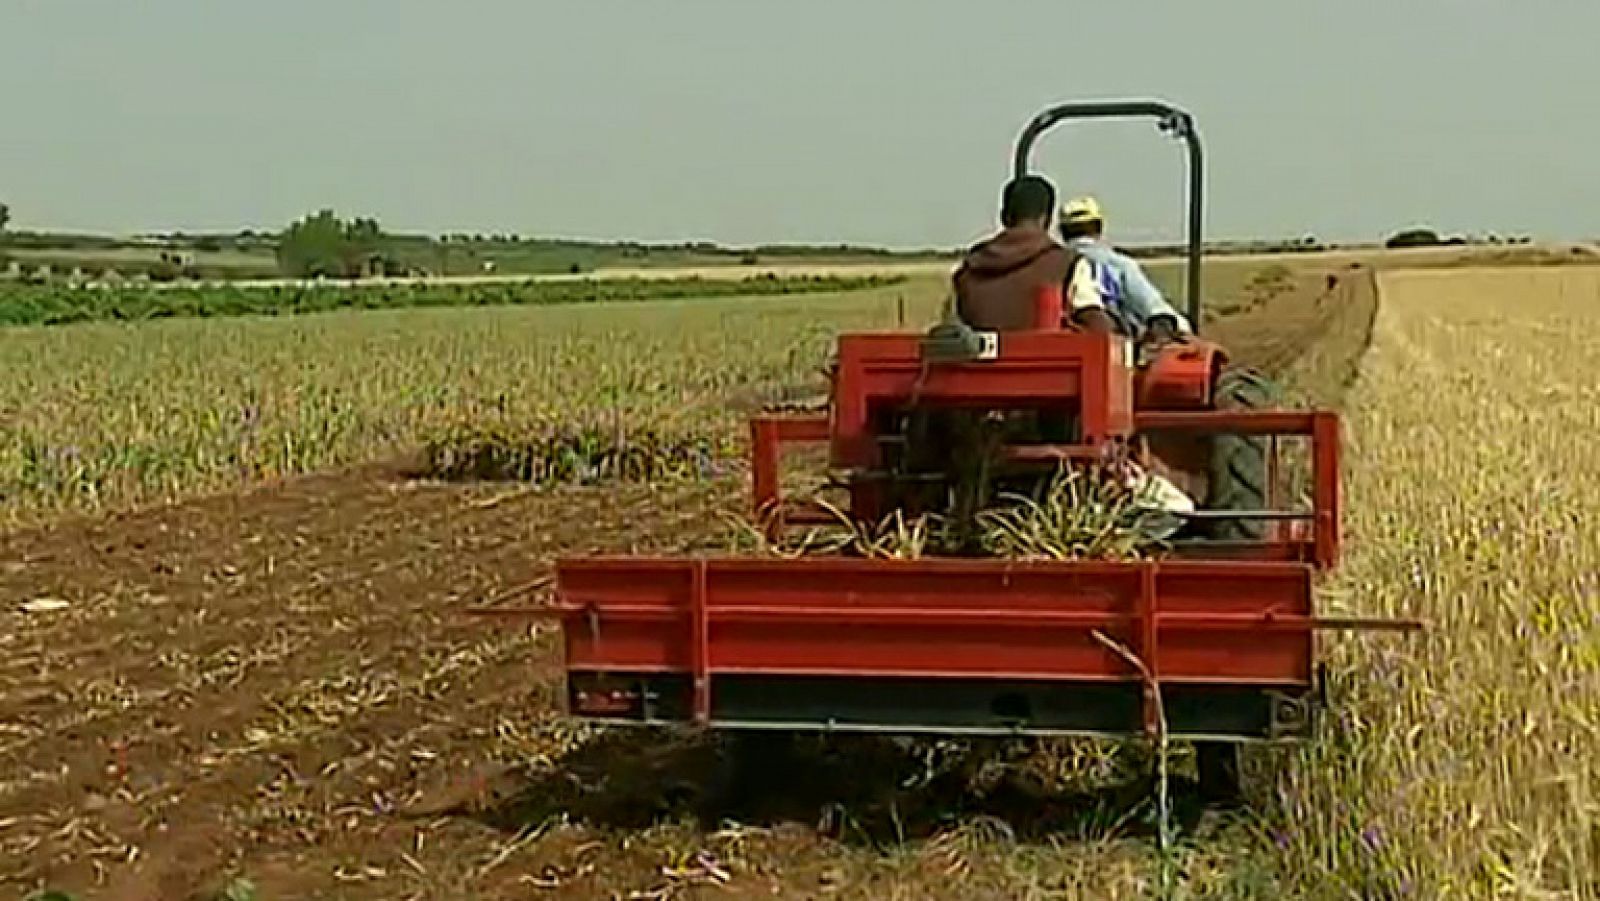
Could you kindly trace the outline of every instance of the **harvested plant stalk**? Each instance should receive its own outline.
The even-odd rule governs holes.
[[[713,473],[719,449],[713,440],[691,434],[676,435],[653,429],[630,430],[545,423],[516,424],[506,421],[480,421],[452,426],[429,435],[424,443],[425,467],[428,475],[445,479],[519,480],[542,484],[565,483],[587,484],[602,481],[653,481],[665,479],[703,477]]]

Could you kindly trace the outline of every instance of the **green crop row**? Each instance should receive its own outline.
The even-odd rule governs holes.
[[[256,315],[282,316],[350,309],[368,310],[432,307],[533,306],[672,299],[840,293],[881,288],[903,282],[903,278],[883,275],[839,276],[822,275],[782,276],[768,274],[741,278],[620,278],[460,283],[301,284],[272,285],[103,285],[70,287],[0,282],[0,325],[58,325],[90,321],[135,321],[171,318],[199,318]]]

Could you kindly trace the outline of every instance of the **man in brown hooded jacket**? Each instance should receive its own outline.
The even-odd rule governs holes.
[[[1055,207],[1056,193],[1052,185],[1040,176],[1029,175],[1016,178],[1005,186],[1002,197],[1000,233],[970,248],[953,277],[957,316],[971,328],[986,331],[1015,331],[1035,328],[1036,302],[1041,291],[1056,290],[1066,293],[1062,326],[1071,321],[1092,331],[1115,331],[1109,316],[1084,300],[1086,295],[1099,292],[1088,266],[1079,264],[1078,253],[1054,241],[1048,226]]]

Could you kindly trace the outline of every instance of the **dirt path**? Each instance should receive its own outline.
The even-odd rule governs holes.
[[[875,853],[821,841],[808,827],[710,836],[688,827],[648,826],[660,789],[595,795],[573,788],[578,767],[552,768],[580,738],[552,714],[557,687],[553,638],[535,628],[491,626],[456,615],[465,605],[543,573],[557,554],[677,548],[722,528],[710,510],[737,505],[740,485],[528,491],[499,486],[454,486],[411,482],[374,468],[130,515],[65,523],[0,539],[0,882],[20,894],[48,884],[95,898],[202,898],[241,874],[259,885],[262,897],[499,897],[560,888],[558,897],[602,897],[658,888],[663,898],[717,876],[697,850],[740,860],[744,883],[784,887],[877,884],[885,897],[909,891],[949,861],[910,859],[885,876]],[[1304,381],[1315,395],[1336,393],[1364,339],[1373,304],[1369,271],[1308,271],[1215,330],[1242,358]],[[604,782],[608,753],[638,761],[644,746],[590,746],[592,777]],[[496,760],[533,766],[553,782],[500,774]]]

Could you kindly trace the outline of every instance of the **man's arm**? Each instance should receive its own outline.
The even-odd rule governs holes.
[[[1102,333],[1114,333],[1118,330],[1114,321],[1107,312],[1094,267],[1094,263],[1086,257],[1078,257],[1069,276],[1066,294],[1065,312],[1069,321],[1091,332]]]
[[[1171,340],[1178,336],[1192,334],[1192,327],[1185,317],[1165,299],[1161,292],[1146,275],[1140,265],[1132,258],[1118,254],[1118,261],[1123,271],[1125,290],[1125,302],[1129,313],[1139,322],[1141,329],[1152,333],[1147,337]]]
[[[1106,334],[1116,334],[1118,330],[1113,320],[1103,309],[1090,309],[1075,311],[1072,315],[1072,321],[1088,332]]]

